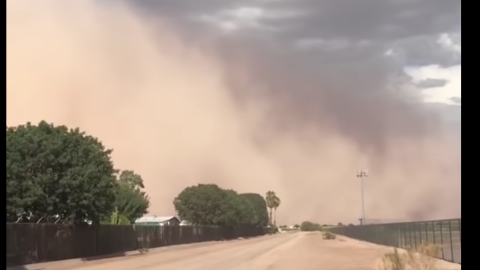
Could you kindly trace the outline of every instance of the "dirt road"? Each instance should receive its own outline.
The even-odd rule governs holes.
[[[91,270],[102,270],[106,269],[117,270],[244,270],[290,270],[294,269],[305,270],[372,270],[376,260],[388,252],[389,248],[341,237],[334,240],[323,240],[320,233],[290,233],[249,239],[190,246],[159,251],[153,251],[146,255],[128,257],[83,263],[74,267],[60,269]],[[440,261],[439,269],[460,269],[461,266]]]

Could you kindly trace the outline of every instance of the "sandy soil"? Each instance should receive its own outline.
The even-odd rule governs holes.
[[[88,262],[69,268],[61,267],[61,270],[102,270],[106,269],[117,270],[245,270],[290,270],[294,269],[305,270],[372,270],[375,262],[391,249],[389,248],[342,237],[339,237],[335,240],[323,240],[320,233],[290,233],[243,240],[239,240],[187,247],[179,249],[167,249],[155,252],[153,251],[146,255]],[[459,265],[439,261],[439,269],[461,269]],[[60,267],[46,268],[60,270]]]

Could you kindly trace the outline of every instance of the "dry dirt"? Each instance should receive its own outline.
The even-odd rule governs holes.
[[[372,270],[376,261],[391,249],[389,248],[342,237],[338,237],[334,240],[323,240],[320,233],[290,233],[249,239],[189,246],[180,248],[166,249],[159,251],[151,251],[148,255],[136,256],[82,263],[73,267],[49,267],[44,269],[67,270],[102,270],[106,269],[117,270],[246,270],[290,270],[294,269],[305,270]],[[460,269],[460,265],[439,261],[439,269],[455,270]]]

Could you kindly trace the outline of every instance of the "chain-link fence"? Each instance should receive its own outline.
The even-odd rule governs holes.
[[[441,247],[441,251],[439,258],[444,260],[461,264],[461,219],[451,219],[447,220],[426,221],[418,222],[411,222],[380,224],[373,224],[357,226],[338,227],[330,229],[332,232],[341,235],[356,239],[383,245],[404,248],[412,247],[415,248],[425,242],[431,243]]]

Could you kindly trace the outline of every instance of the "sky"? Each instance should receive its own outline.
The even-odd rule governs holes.
[[[460,0],[357,0],[353,1],[313,0],[158,0],[86,0],[81,2],[52,0],[7,0],[7,125],[14,125],[41,120],[79,128],[97,137],[109,148],[114,150],[112,157],[117,168],[132,170],[142,175],[152,203],[149,213],[164,216],[174,213],[172,200],[184,187],[201,183],[213,183],[242,192],[264,193],[273,189],[283,201],[277,216],[280,223],[297,223],[308,220],[324,223],[356,223],[360,214],[360,193],[356,170],[366,168],[371,173],[365,183],[367,219],[424,219],[460,217],[461,45]]]
[[[407,76],[404,87],[410,87],[419,92],[424,102],[441,103],[457,106],[461,97],[461,48],[460,1],[442,0],[362,0],[358,1],[310,0],[260,0],[240,1],[234,0],[220,1],[216,0],[194,1],[183,0],[177,1],[165,1],[142,0],[134,1],[136,5],[160,16],[167,16],[193,28],[206,28],[219,34],[234,36],[241,35],[254,37],[297,52],[330,64],[352,64],[385,69],[393,76]]]

